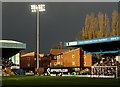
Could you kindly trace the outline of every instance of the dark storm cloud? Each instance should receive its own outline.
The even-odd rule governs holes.
[[[105,3],[97,3],[89,2],[91,3],[85,2],[87,3],[79,2],[74,3],[72,2],[57,2],[59,3],[51,2],[46,2],[46,11],[41,13],[40,14],[40,48],[41,52],[45,53],[49,53],[49,51],[52,45],[56,44],[56,43],[74,40],[76,36],[80,30],[84,25],[84,22],[86,14],[90,14],[92,12],[98,13],[99,11],[104,12],[105,12],[110,16],[111,16],[111,12],[115,9],[117,9],[117,3],[114,2],[110,3],[109,2]],[[35,51],[36,47],[36,14],[31,12],[30,7],[30,5],[34,3],[4,3],[3,4],[3,39],[11,39],[21,41],[26,43],[27,44],[27,48],[26,51]]]

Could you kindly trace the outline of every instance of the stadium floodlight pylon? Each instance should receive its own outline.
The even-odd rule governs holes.
[[[36,49],[37,53],[36,56],[37,54],[37,68],[38,70],[40,65],[39,64],[39,43],[40,45],[39,40],[39,35],[40,37],[39,33],[40,35],[39,30],[40,26],[39,28],[40,20],[39,22],[40,18],[40,12],[46,11],[45,10],[45,4],[41,4],[35,5],[36,4],[32,5],[31,4],[31,8],[32,12],[37,12],[37,51]],[[38,72],[37,73],[38,75]]]

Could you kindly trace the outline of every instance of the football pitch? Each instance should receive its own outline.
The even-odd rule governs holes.
[[[11,86],[9,85],[14,86],[22,86],[20,87],[25,86],[26,86],[30,85],[28,86],[37,85],[35,86],[44,85],[80,85],[91,86],[89,85],[93,86],[92,85],[96,86],[98,85],[102,87],[103,86],[109,86],[120,87],[120,78],[118,79],[102,78],[85,78],[70,76],[71,77],[66,76],[62,77],[64,76],[11,76],[13,77],[8,76],[6,77],[2,77],[2,83],[3,87],[6,86]]]

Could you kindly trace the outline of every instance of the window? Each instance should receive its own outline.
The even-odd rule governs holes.
[[[86,65],[86,62],[84,62],[84,65]]]
[[[86,57],[86,55],[84,55],[84,60]]]
[[[27,65],[29,68],[30,64],[30,63],[28,63]]]
[[[73,53],[72,58],[75,58],[75,55]]]
[[[63,55],[61,55],[61,58],[63,58]]]
[[[60,59],[60,55],[59,56],[58,54],[57,59]]]
[[[60,62],[57,62],[57,64],[60,64]]]
[[[27,58],[28,61],[30,61],[30,58]]]
[[[75,65],[75,62],[72,62],[72,65]]]
[[[57,65],[57,62],[54,62],[54,65]]]
[[[57,59],[57,56],[54,56],[54,59]]]
[[[36,58],[33,59],[36,61]]]

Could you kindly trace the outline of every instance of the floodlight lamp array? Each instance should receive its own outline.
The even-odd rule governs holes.
[[[38,5],[31,5],[31,8],[32,12],[37,12],[37,10],[40,12],[45,11],[45,4],[40,4]]]

